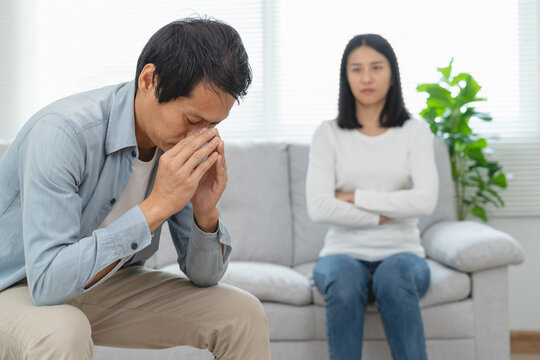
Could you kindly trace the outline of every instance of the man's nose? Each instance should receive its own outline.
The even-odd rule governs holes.
[[[197,130],[202,131],[200,130],[205,130],[210,128],[209,123],[205,121],[202,121],[197,124]]]

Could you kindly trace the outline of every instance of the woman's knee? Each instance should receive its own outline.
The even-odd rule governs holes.
[[[421,297],[428,288],[430,279],[430,272],[426,260],[415,255],[411,254],[397,254],[383,261],[376,270],[373,279],[373,289],[376,297],[392,297],[398,299],[404,296],[412,296]]]
[[[367,301],[369,274],[366,268],[360,261],[346,256],[337,255],[335,256],[329,256],[319,259],[313,271],[313,278],[316,286],[324,295],[326,301],[333,301],[345,304],[358,301]]]

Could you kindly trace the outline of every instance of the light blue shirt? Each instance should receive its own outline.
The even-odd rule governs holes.
[[[74,95],[55,102],[38,112],[26,123],[0,161],[0,291],[26,277],[32,297],[37,305],[61,304],[104,281],[123,265],[141,264],[157,250],[161,231],[161,226],[152,234],[139,206],[135,206],[108,226],[98,229],[121,195],[130,178],[138,153],[135,135],[134,104],[134,81]],[[195,224],[190,203],[185,208],[167,220],[177,253],[179,267],[197,286],[211,286],[217,283],[226,269],[231,249],[231,241],[228,231],[220,219],[216,233],[204,233]],[[85,291],[85,286],[104,268],[117,260],[122,260],[115,269],[99,282]],[[147,194],[151,191],[156,171],[156,165]],[[219,243],[224,245],[223,255]]]

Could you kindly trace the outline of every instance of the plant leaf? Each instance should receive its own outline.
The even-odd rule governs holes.
[[[491,179],[495,173],[501,169],[502,169],[502,166],[497,162],[489,162],[488,165],[488,175]]]
[[[451,75],[452,65],[454,60],[453,56],[448,66],[443,68],[437,68],[437,72],[438,71],[442,74],[444,79],[449,83],[450,73]]]
[[[506,176],[502,173],[499,173],[496,177],[490,180],[490,184],[492,184],[498,186],[502,188],[506,188],[507,186]]]
[[[487,142],[484,138],[480,138],[474,142],[470,144],[469,143],[469,148],[484,148],[487,146]]]
[[[484,221],[485,222],[489,221],[488,220],[484,208],[478,205],[475,205],[471,210],[471,214],[478,217]]]
[[[426,91],[429,95],[427,102],[428,106],[442,107],[446,107],[453,108],[455,102],[452,96],[450,91],[438,85],[434,86],[427,87]]]
[[[471,149],[469,146],[466,152],[469,157],[470,158],[478,162],[480,166],[485,167],[489,166],[482,152],[481,148],[477,148],[473,147]]]
[[[458,128],[460,133],[466,135],[472,134],[472,130],[469,126],[468,123],[469,118],[467,117],[461,117],[460,119]]]
[[[436,111],[435,108],[431,107],[427,107],[418,114],[423,118],[427,120],[432,121],[438,116]]]
[[[450,85],[455,86],[457,85],[459,88],[459,83],[462,81],[467,81],[471,76],[470,74],[466,73],[461,73],[455,76],[450,84]]]
[[[417,91],[420,92],[427,92],[429,89],[434,88],[441,87],[439,84],[435,83],[426,83],[424,84],[419,84],[416,88]]]
[[[462,90],[461,88],[460,94],[466,99],[473,99],[480,90],[482,87],[477,83],[475,79],[471,76],[466,81],[466,85]]]
[[[505,206],[505,202],[503,200],[495,190],[489,188],[485,190],[488,192],[498,200],[501,205],[501,206]]]
[[[479,119],[486,121],[492,121],[493,119],[489,113],[481,112],[475,112],[475,114],[473,116]]]
[[[487,203],[491,203],[492,204],[496,207],[499,207],[500,205],[501,204],[497,201],[488,196],[483,193],[481,193],[478,195],[482,200],[483,198],[483,202],[487,204]]]

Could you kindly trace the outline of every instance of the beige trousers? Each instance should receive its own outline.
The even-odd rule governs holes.
[[[189,281],[174,274],[152,270],[139,266],[134,266],[119,271],[102,284],[62,305],[37,307],[33,302],[26,284],[18,284],[0,292],[0,360],[92,359],[93,345],[156,349],[185,345],[208,349],[216,359],[255,360],[270,360],[268,328],[262,306],[254,296],[242,290],[223,284],[208,288],[198,288]]]

